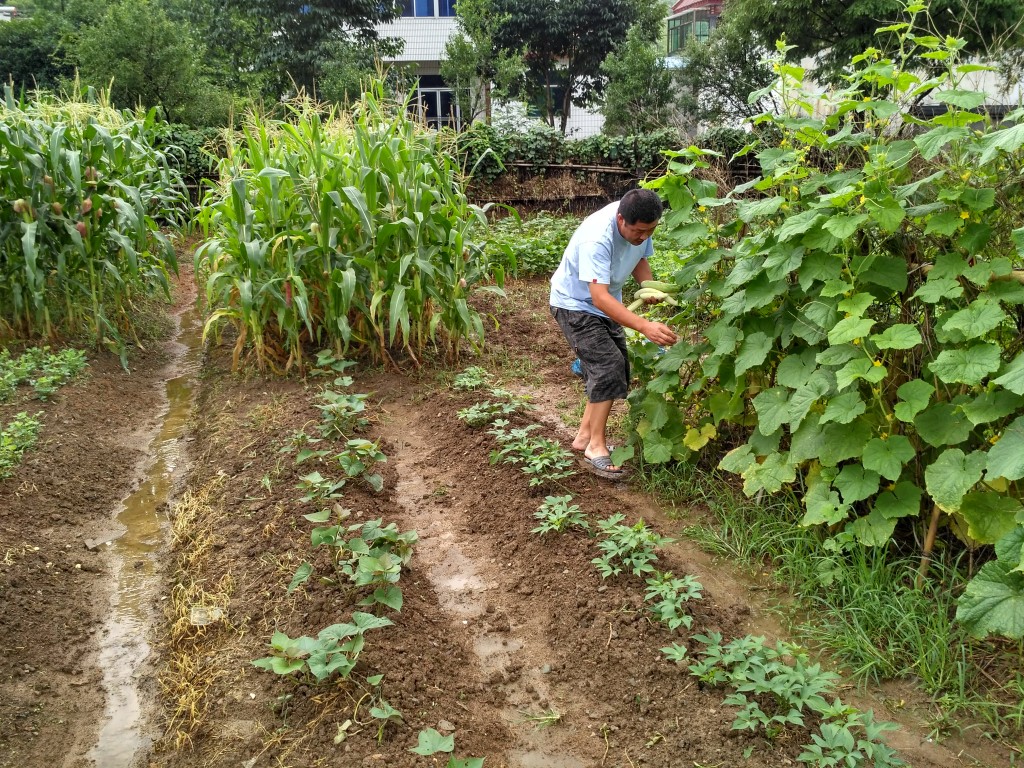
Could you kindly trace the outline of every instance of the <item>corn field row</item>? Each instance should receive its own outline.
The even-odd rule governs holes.
[[[470,240],[470,229],[484,222],[484,211],[467,202],[458,169],[439,136],[410,120],[403,106],[385,103],[383,86],[375,84],[350,113],[321,113],[309,105],[294,105],[290,121],[251,117],[220,166],[221,184],[207,192],[198,216],[205,238],[195,257],[196,274],[202,280],[210,313],[205,330],[208,335],[226,325],[236,329],[235,364],[250,349],[257,365],[283,371],[303,365],[303,345],[334,348],[338,355],[367,353],[375,359],[393,364],[400,355],[416,364],[429,344],[455,356],[462,340],[477,346],[484,335],[483,321],[466,300],[474,286],[499,291],[504,276]]]
[[[126,342],[135,336],[132,318],[138,298],[155,292],[168,294],[168,270],[177,270],[173,247],[160,226],[181,224],[185,197],[180,177],[167,163],[163,154],[153,149],[147,137],[154,116],[137,117],[111,109],[100,101],[18,101],[8,87],[0,111],[0,220],[0,337],[49,338],[78,335],[120,351],[123,360]]]

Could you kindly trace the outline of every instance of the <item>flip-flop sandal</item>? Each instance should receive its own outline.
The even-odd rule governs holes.
[[[614,466],[611,460],[610,456],[600,456],[592,458],[584,456],[582,458],[584,468],[596,475],[605,479],[616,480],[621,480],[626,477],[626,473],[624,469],[611,470],[609,467]]]

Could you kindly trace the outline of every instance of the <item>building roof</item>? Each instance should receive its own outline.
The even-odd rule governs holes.
[[[722,0],[678,0],[671,6],[670,15],[675,15],[687,11],[704,10],[708,10],[719,16],[721,12]]]

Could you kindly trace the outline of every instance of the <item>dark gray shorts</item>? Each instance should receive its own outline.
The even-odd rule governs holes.
[[[551,306],[551,312],[573,350],[581,361],[588,400],[592,402],[603,402],[609,400],[624,399],[628,393],[630,369],[624,331],[621,326],[608,318],[581,311],[573,311]]]

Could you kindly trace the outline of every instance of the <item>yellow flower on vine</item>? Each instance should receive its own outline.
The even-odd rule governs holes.
[[[962,211],[960,214],[960,218],[964,220],[966,220],[970,218],[970,212],[968,211]]]

